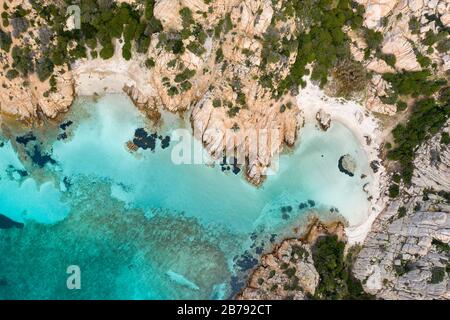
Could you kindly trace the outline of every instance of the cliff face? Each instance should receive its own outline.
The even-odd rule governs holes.
[[[403,195],[391,203],[380,215],[375,222],[371,231],[366,240],[354,266],[354,275],[363,282],[365,290],[384,299],[450,299],[450,280],[449,276],[450,258],[450,148],[446,145],[440,143],[441,135],[439,134],[421,146],[417,152],[415,163],[416,168],[411,187],[403,187]],[[449,131],[449,121],[445,131]]]
[[[18,71],[23,74],[15,74],[14,69],[13,49],[8,52],[0,49],[0,81],[2,85],[0,92],[0,113],[15,117],[24,120],[32,121],[39,116],[54,117],[59,113],[67,111],[72,103],[74,95],[73,79],[71,74],[66,66],[56,67],[53,79],[49,78],[42,82],[33,69],[38,66],[30,66],[26,72]],[[11,16],[8,27],[3,24],[2,31],[11,38],[10,48],[14,48],[17,45],[25,48],[29,51],[18,52],[17,55],[23,57],[27,55],[39,62],[46,58],[46,49],[51,42],[51,31],[45,27],[45,22],[32,8],[29,2],[25,0],[16,0],[10,1],[0,0],[0,11]],[[26,21],[14,13],[19,7],[28,12]],[[18,70],[28,68],[25,66],[19,66]]]

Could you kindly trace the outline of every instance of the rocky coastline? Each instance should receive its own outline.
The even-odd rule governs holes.
[[[51,75],[42,76],[42,65],[47,64],[46,51],[58,44],[46,22],[29,0],[0,0],[0,6],[9,18],[8,26],[3,22],[1,33],[2,46],[9,46],[7,50],[0,50],[0,124],[14,121],[31,126],[62,117],[70,108],[77,96],[124,92],[155,125],[161,121],[163,111],[189,115],[194,135],[213,158],[220,159],[227,154],[243,160],[245,178],[256,186],[261,185],[275,154],[295,145],[301,137],[301,128],[305,122],[316,123],[321,130],[327,131],[334,121],[340,121],[351,129],[363,145],[374,173],[374,182],[366,187],[372,206],[367,222],[358,226],[326,226],[317,222],[303,239],[289,239],[283,242],[270,254],[264,256],[239,299],[311,298],[321,280],[312,260],[313,246],[319,236],[338,234],[338,239],[350,244],[361,243],[362,249],[355,257],[351,273],[360,281],[365,292],[381,299],[450,299],[449,207],[450,155],[448,143],[441,143],[443,135],[449,133],[449,124],[415,150],[414,169],[411,184],[396,181],[394,171],[396,164],[385,158],[386,145],[392,141],[392,129],[399,123],[405,123],[413,108],[414,98],[391,103],[393,87],[385,75],[424,71],[433,68],[433,78],[448,78],[450,60],[444,39],[438,39],[439,30],[448,30],[450,23],[450,3],[443,0],[356,0],[364,9],[364,32],[357,32],[347,26],[342,29],[351,40],[350,51],[356,63],[341,65],[355,67],[355,72],[342,72],[339,64],[333,67],[330,83],[320,90],[317,82],[307,78],[301,88],[277,94],[264,83],[268,74],[273,75],[273,86],[280,85],[289,73],[299,53],[294,51],[270,62],[265,61],[262,54],[267,50],[266,36],[277,32],[291,41],[296,25],[293,18],[278,19],[278,14],[285,6],[284,1],[246,0],[212,0],[209,6],[202,0],[160,0],[154,2],[153,16],[161,22],[161,32],[151,34],[148,50],[144,53],[133,52],[133,57],[127,60],[122,57],[125,44],[121,39],[114,39],[115,50],[108,60],[92,55],[100,49],[98,45],[83,57],[69,64],[53,65]],[[17,58],[31,53],[40,73],[23,69]],[[343,155],[337,166],[345,174],[353,177],[354,167],[347,155]],[[297,290],[289,290],[292,279],[285,271],[293,267]],[[337,81],[338,76],[343,76],[352,83],[354,88],[347,88]],[[252,151],[254,132],[265,136]],[[394,183],[398,197],[390,197],[389,187]],[[181,40],[175,37],[188,29],[190,34]],[[213,27],[217,25],[224,27],[216,35]],[[199,30],[211,31],[198,39]],[[175,47],[181,43],[186,50],[178,52]],[[380,41],[371,31],[383,33]],[[129,143],[130,150],[137,149],[137,144]],[[369,40],[379,41],[377,49]],[[136,4],[136,10],[142,10],[142,4]],[[334,98],[327,108],[322,105]],[[135,3],[121,0],[116,3]]]

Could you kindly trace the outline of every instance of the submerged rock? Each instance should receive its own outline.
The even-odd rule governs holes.
[[[15,221],[2,214],[0,214],[0,229],[6,229],[17,228],[22,229],[24,226],[24,224]]]
[[[354,159],[348,154],[341,156],[338,162],[338,167],[340,171],[350,176],[351,177],[353,177],[356,169],[356,163]]]
[[[63,123],[59,126],[61,130],[65,131],[67,128],[73,124],[73,121],[69,120]]]
[[[30,132],[26,134],[21,136],[16,137],[16,142],[17,142],[24,145],[25,147],[29,142],[34,141],[36,141],[36,138],[32,132]]]
[[[31,151],[27,151],[27,153],[30,157],[33,163],[39,167],[39,168],[43,168],[47,163],[54,164],[56,164],[56,161],[49,154],[45,153],[44,154],[38,145],[34,145],[34,147]]]

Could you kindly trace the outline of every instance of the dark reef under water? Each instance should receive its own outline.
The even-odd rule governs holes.
[[[145,150],[149,149],[152,151],[154,151],[156,147],[156,143],[159,139],[162,150],[163,149],[167,149],[170,145],[170,136],[166,136],[158,135],[157,131],[150,134],[143,128],[139,128],[135,130],[133,142],[136,146]]]
[[[4,229],[17,228],[22,229],[24,226],[24,224],[19,222],[17,222],[9,218],[2,214],[0,214],[0,229]]]

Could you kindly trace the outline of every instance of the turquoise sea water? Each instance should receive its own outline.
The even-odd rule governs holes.
[[[362,189],[364,184],[371,181],[371,173],[364,153],[352,133],[337,122],[325,133],[308,124],[301,130],[299,142],[292,152],[281,156],[279,172],[269,177],[259,189],[246,182],[242,175],[222,171],[219,165],[176,165],[170,160],[174,141],[164,150],[157,139],[155,151],[139,149],[135,154],[126,149],[126,142],[133,139],[136,129],[145,128],[150,133],[157,129],[159,135],[170,135],[171,129],[186,126],[185,121],[170,117],[163,127],[152,128],[126,97],[121,95],[108,95],[96,101],[81,98],[64,120],[74,122],[69,126],[49,132],[33,132],[34,139],[25,142],[10,134],[3,134],[0,150],[0,215],[25,224],[23,228],[0,229],[0,298],[111,299],[170,299],[191,298],[221,299],[230,297],[241,288],[249,271],[263,251],[270,249],[272,243],[294,232],[293,228],[304,225],[309,214],[328,216],[337,211],[353,224],[364,221],[369,207],[368,196]],[[357,170],[353,178],[337,170],[339,157],[348,153],[357,159]],[[68,265],[79,265],[81,272],[81,290],[68,290],[66,286]],[[55,139],[62,131],[68,138]]]

